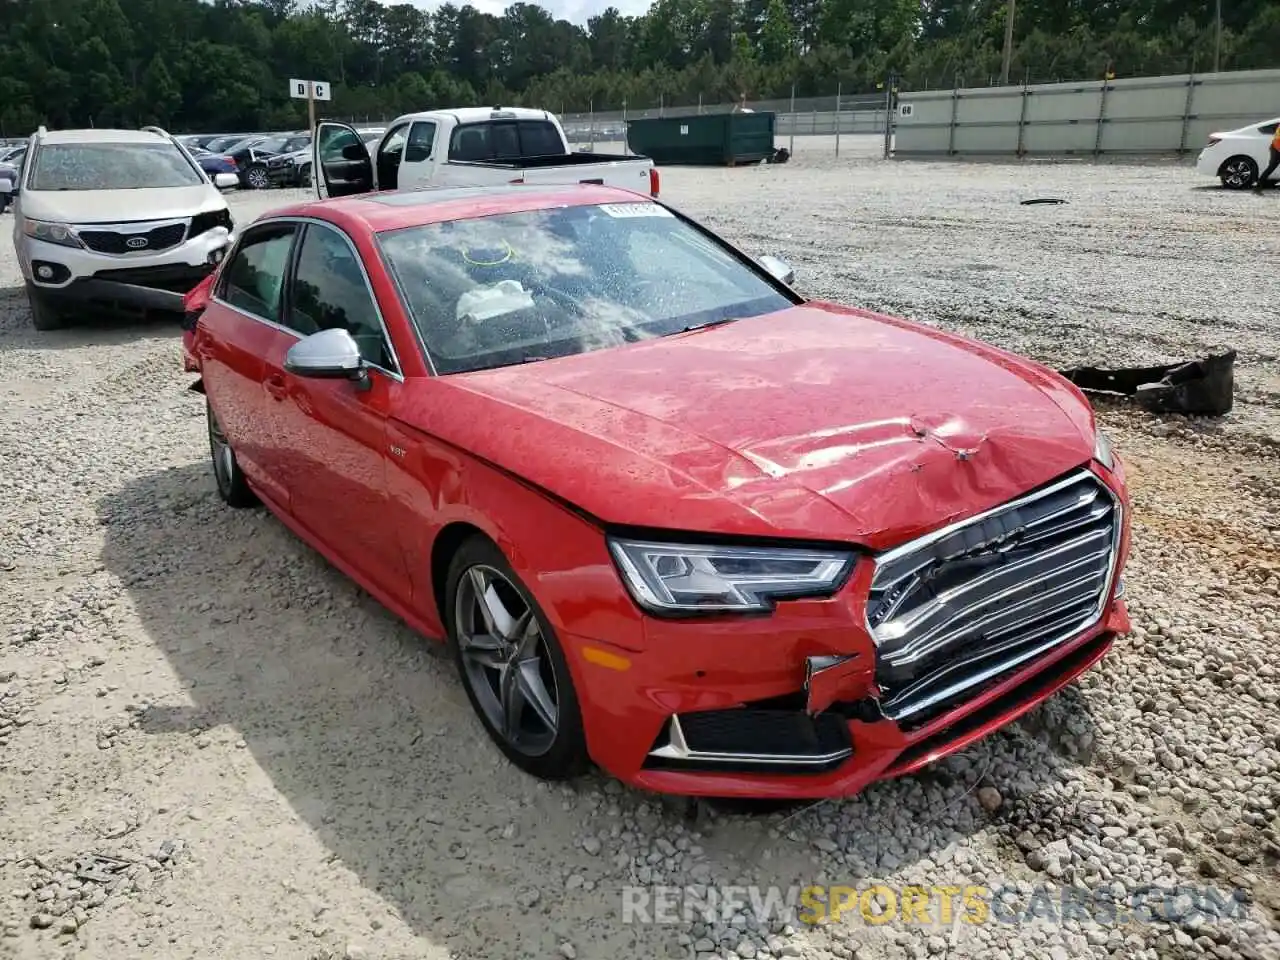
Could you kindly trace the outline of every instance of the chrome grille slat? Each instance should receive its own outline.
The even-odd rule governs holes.
[[[894,665],[913,662],[945,645],[956,642],[964,634],[987,628],[1012,615],[1025,611],[1030,607],[1036,607],[1030,614],[993,630],[985,630],[984,635],[989,639],[992,634],[999,634],[1034,622],[1061,610],[1080,605],[1084,601],[1081,596],[1081,588],[1088,588],[1097,578],[1085,576],[1062,584],[1047,593],[1038,595],[974,621],[963,621],[960,625],[928,642],[920,641],[893,658]],[[1064,601],[1045,608],[1037,605],[1041,601],[1060,595],[1066,597]],[[1085,598],[1091,603],[1097,599],[1091,590]]]
[[[877,644],[877,675],[884,712],[895,719],[908,718],[1045,652],[1094,625],[1101,616],[1111,588],[1121,528],[1121,507],[1113,493],[1089,470],[1080,470],[1031,494],[882,554],[877,560],[867,610],[868,626]]]
[[[1101,491],[1085,491],[1076,501],[1026,525],[1026,529],[1031,529],[1055,520],[1065,521],[1047,529],[1037,530],[1036,536],[1025,541],[1042,540],[1076,524],[1066,521],[1067,515],[1098,500]],[[882,585],[878,583],[876,589],[891,589],[926,565],[931,558],[922,551],[929,543],[921,543],[921,559],[913,566],[898,572],[894,578],[886,580]],[[909,559],[916,552],[902,553],[903,548],[898,548],[881,558],[880,565],[887,569],[891,566],[898,567],[900,561]],[[1099,519],[1111,510],[1111,503],[1104,503],[1100,514],[1095,516]],[[982,518],[976,518],[969,523],[978,523]],[[936,534],[928,540],[939,539]]]
[[[1000,580],[1004,580],[1044,564],[1045,560],[1097,540],[1102,541],[1100,549],[1077,558],[1055,570],[1060,574],[1080,566],[1105,560],[1109,552],[1109,538],[1106,531],[1093,531],[1043,554],[1035,555],[998,568],[967,583],[937,596],[917,608],[911,615],[894,622],[893,629],[883,631],[882,636],[891,639],[919,629],[941,612],[949,611],[952,617],[962,616],[996,600],[1020,591],[1032,588],[1044,580],[1044,576],[1030,576],[1021,580],[1015,580],[1014,588],[1005,588],[996,595],[987,594],[964,607],[952,603],[985,588],[993,586]],[[908,646],[913,646],[919,641],[914,641]]]
[[[884,714],[896,720],[905,719],[974,686],[993,678],[1051,650],[1062,642],[1063,636],[1074,636],[1086,630],[1096,618],[1071,618],[1067,617],[1047,624],[1030,636],[1019,637],[959,660],[923,678],[896,698],[881,702]],[[953,674],[957,680],[939,688],[939,684]]]

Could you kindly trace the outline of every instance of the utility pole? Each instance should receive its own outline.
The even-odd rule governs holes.
[[[1214,66],[1214,73],[1220,72],[1220,61],[1222,30],[1222,4],[1221,0],[1216,0],[1215,35]]]
[[[1004,45],[1001,81],[1002,86],[1008,84],[1012,57],[1016,0],[1008,0],[1008,6]]]

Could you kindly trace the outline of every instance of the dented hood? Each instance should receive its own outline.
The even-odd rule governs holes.
[[[471,451],[609,523],[670,529],[853,541],[878,550],[999,504],[1090,460],[1093,448],[1092,413],[1080,393],[1052,372],[988,346],[900,320],[830,305],[810,303],[777,313],[616,349],[428,381],[404,409],[402,419]]]

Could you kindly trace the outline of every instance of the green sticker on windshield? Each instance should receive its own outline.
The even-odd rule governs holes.
[[[620,218],[666,217],[674,216],[667,209],[657,204],[643,201],[642,202],[600,205],[600,209],[611,217]]]

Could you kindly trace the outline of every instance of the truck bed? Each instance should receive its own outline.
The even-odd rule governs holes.
[[[513,158],[509,160],[469,161],[452,160],[448,161],[451,165],[507,170],[536,169],[560,166],[569,166],[642,161],[647,158],[634,155],[575,152],[571,153]]]

